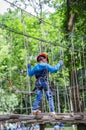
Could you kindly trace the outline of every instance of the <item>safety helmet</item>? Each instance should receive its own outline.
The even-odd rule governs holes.
[[[41,59],[42,61],[42,58],[46,58],[49,63],[48,55],[47,55],[44,53],[43,53],[37,56],[37,61],[38,63]]]

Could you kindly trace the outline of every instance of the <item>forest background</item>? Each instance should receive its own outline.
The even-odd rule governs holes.
[[[32,68],[36,63],[36,57],[42,52],[46,52],[49,57],[49,64],[53,65],[57,64],[59,60],[64,60],[64,65],[62,70],[57,73],[50,75],[51,84],[55,89],[59,88],[60,89],[64,89],[65,87],[74,86],[73,82],[71,79],[71,73],[75,69],[78,75],[78,86],[86,86],[86,75],[84,70],[86,69],[86,12],[86,0],[49,0],[18,0],[20,1],[15,0],[15,1],[11,3],[11,6],[6,13],[0,15],[0,87],[0,113],[4,112],[7,113],[11,112],[16,113],[30,113],[30,108],[35,96],[32,97],[32,100],[28,95],[15,94],[15,88],[18,90],[31,92],[35,85],[34,78],[29,78],[27,74],[27,64],[31,62]],[[65,94],[62,90],[60,96],[60,101],[62,106],[61,111],[63,112],[67,111],[67,106],[65,106],[63,100]],[[28,111],[23,110],[24,107],[28,107]],[[86,96],[86,92],[84,92],[84,100]],[[33,13],[29,12],[31,8]],[[58,109],[57,103],[55,106]],[[4,0],[9,3],[10,1]],[[21,109],[15,109],[19,107]],[[82,71],[82,76],[81,73],[81,69]],[[52,11],[49,10],[52,9]]]

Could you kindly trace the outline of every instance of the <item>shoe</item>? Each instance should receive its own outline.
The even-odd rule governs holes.
[[[56,113],[54,111],[49,114],[54,117],[56,116]]]
[[[41,111],[37,109],[38,110],[32,110],[32,114],[34,115],[42,113],[41,112]]]

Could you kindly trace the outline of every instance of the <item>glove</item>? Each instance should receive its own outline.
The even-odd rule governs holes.
[[[31,69],[31,64],[28,64],[27,67],[29,69]]]
[[[59,62],[60,66],[64,65],[63,64],[63,61],[61,59]]]

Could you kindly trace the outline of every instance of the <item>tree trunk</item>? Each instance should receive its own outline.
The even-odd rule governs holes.
[[[73,32],[75,27],[75,22],[76,14],[74,13],[70,13],[72,12],[72,8],[71,7],[73,2],[77,1],[76,0],[72,1],[73,0],[67,0],[67,31],[69,32]]]
[[[71,93],[70,94],[72,102],[73,110],[75,112],[83,112],[84,110],[82,99],[79,87],[77,78],[77,74],[76,70],[71,70],[70,75],[70,84],[71,88],[70,86],[71,89]]]
[[[81,96],[81,95],[78,84],[75,82],[79,82],[75,80],[77,80],[76,77],[77,79],[76,74],[76,72],[75,71],[71,71],[70,74],[70,84],[71,88],[70,86],[71,90],[71,97],[73,109],[74,112],[83,112],[84,111],[83,102]],[[82,124],[78,124],[77,126],[77,130],[86,130],[86,125]]]
[[[74,113],[75,112],[83,112],[84,110],[83,103],[79,87],[76,72],[78,71],[74,70],[71,70],[70,75],[69,73],[70,77],[70,84],[71,88],[70,86],[71,90],[70,89],[71,93],[70,95],[71,95],[72,104]],[[67,32],[69,33],[74,32],[75,24],[76,14],[72,8],[72,4],[73,6],[74,2],[77,2],[77,0],[67,0]],[[86,130],[86,125],[80,124],[77,125],[78,130]]]

